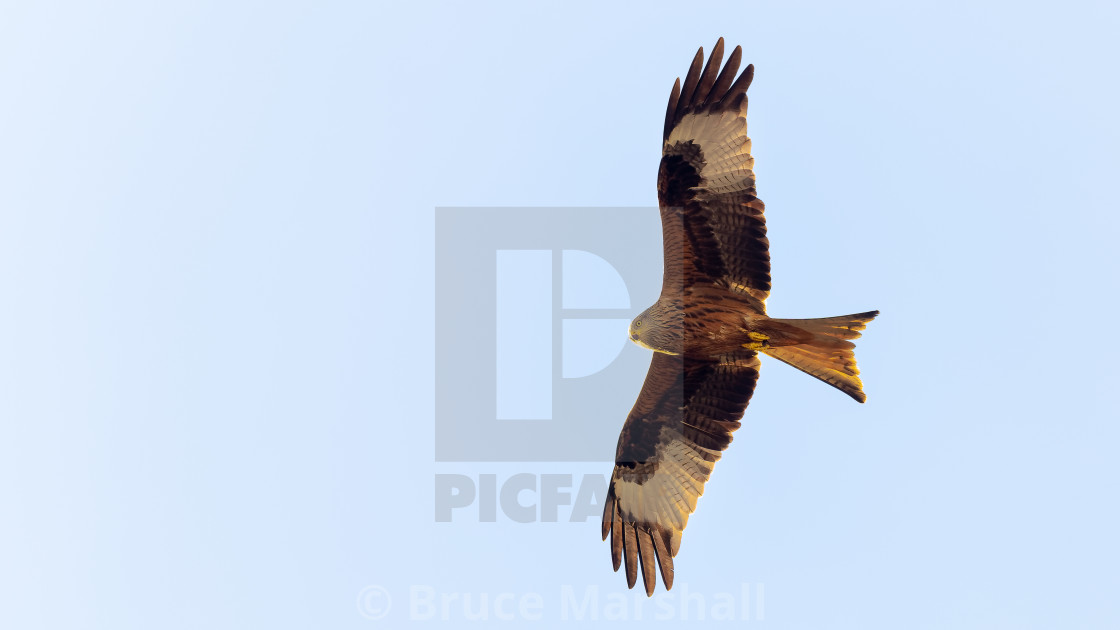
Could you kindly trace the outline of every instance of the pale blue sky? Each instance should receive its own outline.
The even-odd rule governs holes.
[[[1117,313],[1118,33],[1120,14],[1113,3],[785,3],[479,4],[34,2],[0,4],[0,624],[12,628],[366,628],[406,621],[410,585],[450,592],[542,594],[542,628],[557,623],[557,595],[565,585],[645,601],[613,572],[596,523],[433,522],[434,474],[597,473],[603,465],[435,464],[433,454],[433,216],[438,206],[640,206],[652,204],[665,98],[695,51],[723,36],[757,66],[749,113],[760,196],[766,201],[775,272],[771,314],[790,317],[882,310],[859,347],[870,402],[862,406],[775,361],[765,363],[756,396],[683,539],[676,583],[703,595],[764,583],[768,628],[1120,628],[1117,376],[1111,318]],[[394,601],[387,621],[366,620],[355,602],[370,584],[384,587]]]

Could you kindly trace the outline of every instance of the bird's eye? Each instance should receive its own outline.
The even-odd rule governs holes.
[[[641,321],[639,320],[635,322],[635,328],[640,328],[641,326]]]

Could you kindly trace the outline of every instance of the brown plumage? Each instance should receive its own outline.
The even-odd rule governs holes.
[[[760,366],[759,351],[819,378],[861,402],[865,399],[851,343],[878,311],[821,319],[772,319],[766,315],[765,302],[771,289],[770,266],[763,202],[757,198],[750,141],[746,134],[747,90],[753,78],[753,65],[738,75],[742,52],[737,46],[720,72],[724,43],[720,38],[705,66],[702,47],[697,53],[683,83],[675,82],[666,111],[662,159],[658,176],[658,195],[663,231],[664,274],[661,298],[631,323],[631,340],[655,351],[643,388],[621,431],[601,529],[605,541],[609,536],[615,571],[625,564],[627,583],[633,588],[640,568],[647,595],[655,590],[657,565],[667,589],[673,585],[673,563],[685,525],[717,461],[729,444],[754,390]]]

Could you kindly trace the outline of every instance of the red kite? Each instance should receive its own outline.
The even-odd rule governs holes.
[[[659,300],[630,323],[631,340],[655,352],[642,389],[621,431],[602,523],[603,539],[610,537],[613,563],[616,572],[624,561],[628,587],[635,586],[639,564],[647,595],[654,593],[658,564],[666,589],[673,587],[673,559],[678,551],[683,531],[715,463],[729,444],[755,388],[760,366],[759,352],[799,369],[839,389],[861,403],[865,398],[851,343],[879,311],[819,319],[771,319],[764,308],[772,284],[763,203],[757,197],[746,120],[748,88],[753,78],[753,64],[736,78],[742,53],[737,46],[720,72],[724,43],[721,37],[702,71],[703,49],[698,50],[682,86],[679,77],[673,86],[665,117],[663,151],[658,177],[658,195],[663,231],[664,266],[663,287]]]

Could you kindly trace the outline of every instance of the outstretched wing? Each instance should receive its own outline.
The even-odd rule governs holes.
[[[616,461],[605,505],[602,529],[604,541],[610,535],[613,564],[616,572],[625,558],[627,583],[633,589],[640,562],[647,595],[652,595],[656,585],[655,557],[667,590],[673,585],[673,559],[679,548],[682,533],[716,462],[730,442],[754,390],[760,363],[755,353],[746,351],[719,361],[702,361],[685,356],[655,353],[640,394],[623,427],[616,452]]]
[[[755,179],[746,122],[747,90],[753,78],[753,64],[736,78],[742,54],[741,47],[736,47],[722,71],[717,74],[723,55],[723,41],[721,37],[702,72],[703,49],[698,50],[682,87],[679,78],[674,85],[665,117],[663,155],[657,180],[664,238],[665,290],[678,291],[697,282],[713,282],[754,298],[761,313],[770,289],[770,265],[763,202],[756,197]]]

